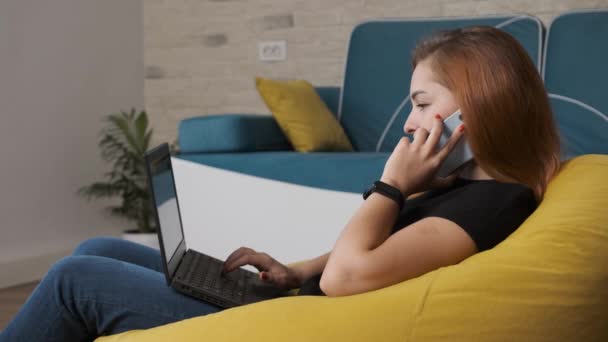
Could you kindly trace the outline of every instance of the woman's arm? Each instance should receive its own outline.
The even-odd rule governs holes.
[[[390,235],[391,230],[396,221],[399,210],[398,204],[393,200],[378,193],[372,193],[356,212],[341,233],[337,241],[327,262],[326,269],[321,278],[320,285],[322,289],[330,284],[342,283],[349,280],[353,270],[347,269],[346,265],[356,267],[356,263],[351,261],[359,259],[367,253],[381,245]]]
[[[331,252],[329,252],[312,259],[297,264],[291,267],[294,272],[298,278],[300,285],[307,279],[313,276],[322,273],[326,265]]]

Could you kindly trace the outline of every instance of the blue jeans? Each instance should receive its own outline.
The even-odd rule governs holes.
[[[134,329],[145,329],[189,318],[221,311],[220,307],[184,295],[167,286],[162,270],[160,254],[157,250],[118,238],[100,237],[85,240],[74,250],[73,255],[63,258],[54,264],[35,289],[18,313],[0,335],[0,342],[17,341],[93,341],[97,336],[114,334]]]

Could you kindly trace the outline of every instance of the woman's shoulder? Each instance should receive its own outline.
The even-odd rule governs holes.
[[[515,183],[501,182],[494,179],[489,179],[479,180],[462,178],[458,177],[449,187],[428,191],[414,198],[410,199],[406,202],[409,206],[442,207],[471,208],[483,209],[517,207],[532,210],[536,208],[536,202],[533,190],[529,187],[520,183]]]
[[[456,178],[454,190],[447,194],[444,199],[444,204],[449,205],[449,202],[457,203],[459,207],[467,206],[482,209],[499,208],[503,210],[514,208],[528,212],[533,211],[537,206],[533,190],[525,184],[498,181],[493,179],[481,180],[476,180],[461,178]]]
[[[521,195],[521,196],[534,198],[534,192],[530,187],[522,183],[510,182],[503,182],[492,179],[484,179],[480,180],[460,178],[456,178],[455,183],[457,187],[459,187],[468,192],[472,192],[480,194],[500,194],[502,198],[506,195]]]
[[[426,215],[442,217],[454,222],[467,231],[476,243],[480,251],[491,248],[501,241],[514,231],[537,207],[533,190],[527,186],[519,183],[509,183],[492,180],[483,180],[479,181],[463,179],[459,181],[460,186],[446,194],[432,203],[428,203]]]

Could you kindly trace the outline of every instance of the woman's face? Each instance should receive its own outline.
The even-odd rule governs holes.
[[[458,107],[451,92],[440,83],[436,82],[428,60],[423,60],[417,64],[412,76],[410,90],[410,98],[412,102],[412,109],[404,126],[404,132],[408,134],[413,134],[417,128],[424,127],[427,131],[431,130],[433,121],[436,114],[439,114],[444,119],[456,111]]]

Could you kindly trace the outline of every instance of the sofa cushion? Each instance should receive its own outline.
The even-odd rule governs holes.
[[[608,341],[608,330],[605,321],[608,310],[608,247],[608,183],[605,178],[608,173],[608,155],[584,155],[568,162],[557,177],[550,182],[544,198],[535,212],[509,237],[494,248],[474,255],[455,265],[440,268],[419,277],[377,290],[345,297],[290,296],[237,307],[147,330],[137,330],[97,339],[97,342],[212,341],[395,341],[438,341]]]
[[[340,88],[333,86],[316,86],[315,89],[318,94],[327,106],[331,113],[336,117],[340,95]]]
[[[219,115],[198,116],[179,121],[179,145],[181,153],[237,152],[275,150],[292,150],[291,145],[281,131],[273,117],[268,115],[242,114],[225,114]]]
[[[256,86],[263,100],[271,111],[279,126],[288,138],[296,151],[301,152],[328,151],[353,151],[352,146],[342,127],[310,83],[304,80],[293,80],[281,81],[256,77]]]
[[[580,155],[593,153],[598,154],[608,154],[608,116],[599,115],[586,107],[562,97],[552,96],[550,99],[555,119],[559,130],[561,145],[561,159],[566,160]]]
[[[390,153],[335,152],[295,153],[297,152],[285,152],[227,153],[201,154],[179,154],[179,158],[206,165],[243,173],[250,175],[307,186],[331,190],[358,193],[363,193],[370,184],[381,176],[386,162]]]
[[[553,20],[548,30],[543,67],[543,76],[562,139],[563,155],[564,160],[582,154],[599,153],[604,154],[608,153],[608,99],[607,95],[608,67],[608,9],[597,9],[593,10],[579,10],[561,14]]]

